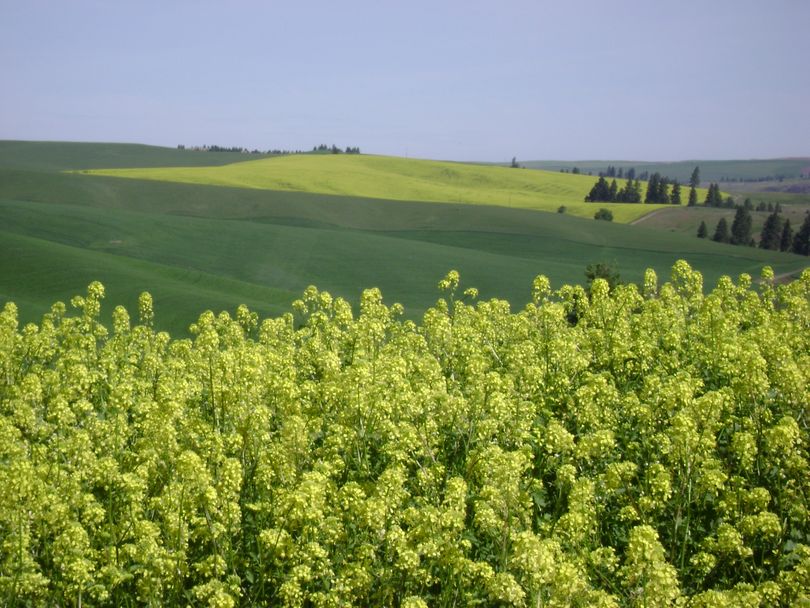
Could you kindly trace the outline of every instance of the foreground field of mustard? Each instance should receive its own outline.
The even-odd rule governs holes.
[[[534,281],[532,303],[516,312],[504,300],[479,301],[453,271],[439,284],[440,298],[418,324],[401,318],[401,306],[384,304],[379,290],[366,290],[356,313],[346,302],[310,287],[287,315],[263,321],[243,306],[233,314],[204,312],[191,328],[192,340],[154,331],[151,296],[142,294],[136,324],[122,307],[115,307],[111,329],[99,323],[104,288],[95,282],[68,307],[57,303],[38,325],[19,326],[13,303],[0,312],[0,604],[7,606],[510,606],[803,606],[810,602],[810,461],[807,411],[810,395],[810,270],[792,284],[775,286],[768,268],[755,286],[749,276],[723,280],[705,294],[701,275],[680,261],[664,284],[649,270],[641,287],[594,281],[590,291],[568,285],[554,291],[542,275]]]

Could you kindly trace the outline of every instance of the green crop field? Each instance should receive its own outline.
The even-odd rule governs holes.
[[[399,200],[493,205],[553,212],[561,205],[565,205],[571,215],[590,218],[599,207],[611,208],[616,222],[629,222],[661,206],[582,202],[595,181],[593,177],[549,172],[524,171],[500,167],[366,155],[298,155],[235,163],[222,166],[84,170],[89,174],[162,181],[280,191],[302,192]]]
[[[432,203],[341,195],[120,178],[64,171],[93,165],[150,166],[190,164],[211,155],[225,161],[242,155],[180,151],[146,147],[84,144],[19,144],[0,141],[0,303],[11,299],[19,304],[22,321],[35,321],[57,299],[66,300],[95,279],[106,284],[109,301],[134,307],[140,291],[152,292],[160,326],[182,334],[202,309],[233,309],[242,302],[265,316],[282,312],[310,283],[356,303],[363,288],[380,286],[388,301],[404,303],[407,317],[416,318],[436,300],[435,282],[453,267],[461,272],[464,285],[479,287],[482,298],[507,298],[516,308],[528,301],[532,277],[543,272],[557,285],[583,282],[585,265],[599,260],[615,264],[625,281],[640,281],[645,267],[653,267],[665,278],[675,260],[685,258],[704,273],[709,286],[723,274],[758,273],[763,265],[771,264],[777,273],[794,272],[806,266],[807,258],[715,244],[686,235],[518,208],[484,204]],[[519,177],[536,172],[499,169]],[[418,162],[411,172],[424,174],[425,166]],[[593,178],[561,176],[583,181],[588,188]],[[288,157],[265,162],[284,164]],[[334,156],[310,158],[331,162]]]

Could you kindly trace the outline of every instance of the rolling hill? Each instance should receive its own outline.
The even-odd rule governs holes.
[[[757,273],[764,264],[773,265],[777,273],[793,272],[805,266],[807,258],[712,243],[677,234],[507,206],[379,199],[370,197],[159,181],[69,172],[86,166],[180,166],[179,158],[207,159],[210,154],[148,147],[83,144],[39,144],[35,154],[27,142],[16,156],[13,142],[0,142],[0,304],[9,299],[19,303],[22,321],[36,320],[57,299],[66,300],[95,279],[105,283],[110,304],[124,303],[132,310],[141,290],[153,293],[159,327],[181,333],[205,309],[233,309],[242,302],[266,316],[281,313],[310,283],[356,303],[363,288],[380,286],[387,301],[403,302],[408,317],[417,318],[439,295],[433,286],[451,267],[460,270],[464,286],[478,286],[482,298],[506,298],[517,308],[527,301],[532,278],[543,272],[557,285],[584,281],[584,267],[595,260],[615,263],[624,280],[639,281],[645,268],[654,267],[665,278],[675,260],[685,258],[704,273],[710,285],[722,274]],[[423,175],[427,169],[420,162],[403,160],[398,171]],[[243,156],[224,153],[219,160],[243,160]],[[536,172],[499,169],[519,176]]]
[[[591,218],[598,207],[610,208],[617,222],[630,222],[662,205],[635,205],[582,202],[595,180],[591,176],[517,170],[508,168],[447,162],[364,155],[296,155],[206,167],[183,167],[83,170],[85,174],[194,184],[280,191],[303,192],[395,200],[484,204],[552,212],[564,204],[571,215]]]

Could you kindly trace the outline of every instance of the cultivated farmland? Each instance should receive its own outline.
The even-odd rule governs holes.
[[[235,163],[216,167],[179,167],[140,169],[111,169],[84,171],[91,174],[151,180],[281,191],[303,192],[397,200],[491,205],[552,212],[564,204],[571,215],[592,218],[597,206],[582,201],[595,181],[593,177],[446,162],[363,155],[299,155]],[[656,205],[603,204],[597,205],[611,209],[617,222],[628,222],[662,206]]]
[[[403,303],[408,318],[417,319],[435,300],[434,281],[454,267],[478,287],[482,298],[506,297],[517,310],[529,300],[526,285],[541,271],[556,285],[584,282],[584,267],[595,262],[613,263],[625,281],[640,282],[646,265],[664,274],[678,258],[687,258],[713,285],[722,274],[757,273],[767,263],[779,274],[799,271],[807,258],[701,241],[690,235],[668,234],[645,228],[500,205],[394,200],[357,196],[159,181],[74,172],[92,167],[131,167],[203,165],[209,158],[229,168],[298,161],[297,157],[247,163],[241,154],[193,152],[131,145],[1,142],[0,153],[0,299],[18,302],[22,321],[37,321],[55,300],[67,301],[80,285],[101,279],[112,299],[133,308],[141,291],[152,292],[161,327],[183,334],[202,309],[223,310],[244,303],[262,315],[280,314],[312,283],[356,304],[363,288],[378,285],[390,300]],[[594,178],[498,168],[503,179],[548,178],[543,201],[555,209],[570,197],[583,198]],[[425,175],[431,167],[465,168],[458,164],[381,159],[404,174]],[[330,157],[301,157],[303,164],[333,162]],[[592,212],[602,204],[575,203]],[[376,157],[353,157],[367,163],[379,161]],[[648,205],[624,205],[635,210],[648,210]],[[559,199],[551,192],[567,184]],[[436,191],[439,178],[426,182]]]

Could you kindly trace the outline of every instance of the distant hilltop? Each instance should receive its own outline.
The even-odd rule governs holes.
[[[273,149],[263,150],[234,146],[230,147],[215,145],[189,146],[182,144],[177,144],[177,150],[184,150],[206,152],[224,152],[245,154],[266,155],[318,154],[360,154],[360,148],[348,146],[343,149],[333,144],[329,146],[322,144],[313,147],[312,150],[293,150]]]
[[[786,157],[770,159],[718,160],[690,160],[662,162],[609,160],[544,160],[512,161],[525,168],[615,177],[626,175],[628,171],[632,171],[634,175],[642,179],[657,172],[683,182],[688,180],[696,165],[700,166],[702,182],[762,182],[792,180],[810,180],[810,157]],[[511,163],[498,163],[506,166]]]

